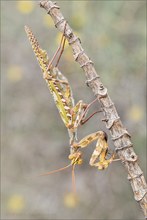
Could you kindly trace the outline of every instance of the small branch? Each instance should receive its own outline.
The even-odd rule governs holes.
[[[92,62],[82,48],[80,39],[74,34],[70,26],[68,24],[66,25],[65,36],[66,38],[72,48],[75,61],[79,63],[80,67],[82,68],[85,73],[87,81],[87,85],[90,87],[94,94],[98,99],[101,105],[105,117],[104,121],[108,130],[109,130],[116,149],[117,153],[128,173],[128,179],[130,182],[134,195],[135,200],[139,203],[145,216],[147,217],[147,187],[143,173],[141,169],[138,164],[138,158],[135,152],[134,153],[133,145],[131,141],[131,136],[123,125],[118,114],[114,105],[108,94],[107,90],[104,86],[100,80],[100,76],[97,73]],[[51,1],[41,1],[40,6],[45,9],[52,18],[55,24],[55,26],[59,31],[63,33],[66,22],[59,8],[56,4]]]

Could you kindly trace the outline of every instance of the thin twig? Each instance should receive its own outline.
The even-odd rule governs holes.
[[[123,125],[117,112],[113,102],[108,94],[107,89],[102,83],[99,76],[96,71],[93,63],[89,58],[82,48],[80,39],[74,34],[71,28],[67,22],[66,29],[64,34],[72,48],[75,61],[79,63],[80,67],[82,68],[85,73],[87,81],[86,82],[89,87],[90,87],[100,103],[105,117],[104,121],[108,130],[109,130],[117,152],[119,157],[122,162],[128,173],[128,179],[130,182],[134,195],[135,200],[139,203],[145,216],[147,217],[147,187],[143,173],[141,169],[138,164],[138,158],[135,152],[134,153],[133,145],[131,141],[131,136]],[[51,1],[41,1],[40,6],[45,9],[52,18],[55,24],[55,26],[59,31],[63,33],[66,21],[63,16],[57,4]]]

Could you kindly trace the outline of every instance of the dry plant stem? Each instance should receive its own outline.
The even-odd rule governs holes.
[[[147,187],[143,173],[141,169],[138,164],[138,158],[134,151],[132,142],[131,141],[131,136],[123,125],[118,114],[114,105],[108,94],[107,90],[102,83],[99,76],[96,71],[93,63],[86,54],[82,48],[80,39],[74,34],[71,28],[67,23],[66,27],[65,36],[72,48],[75,61],[79,63],[80,67],[82,68],[85,73],[87,81],[86,82],[89,87],[90,87],[100,103],[105,117],[104,121],[107,129],[109,129],[111,135],[114,142],[115,148],[117,152],[119,157],[122,162],[128,173],[128,180],[129,180],[134,193],[134,198],[140,205],[145,216],[147,217]],[[66,22],[57,4],[51,1],[41,1],[40,6],[45,9],[52,18],[55,24],[55,26],[59,31],[63,33]]]

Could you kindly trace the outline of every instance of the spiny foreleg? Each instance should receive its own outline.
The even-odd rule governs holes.
[[[108,150],[108,145],[107,141],[98,139],[95,150],[94,151],[91,157],[89,164],[92,166],[94,166],[98,168],[99,170],[106,169],[109,165],[114,159],[114,154],[112,154],[112,156],[108,159],[107,160]],[[99,159],[99,160],[97,163],[96,160]]]
[[[107,168],[111,162],[112,162],[114,158],[114,154],[108,159],[107,160],[108,150],[107,137],[106,133],[102,131],[98,131],[98,132],[93,133],[89,135],[84,138],[78,143],[74,143],[73,146],[75,148],[84,148],[88,146],[91,143],[96,140],[97,140],[96,148],[95,149],[89,162],[91,166],[95,166],[96,167],[100,170]],[[100,161],[96,162],[97,158]]]

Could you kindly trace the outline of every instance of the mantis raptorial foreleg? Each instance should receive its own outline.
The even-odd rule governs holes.
[[[73,147],[77,149],[84,148],[88,146],[91,143],[96,140],[97,140],[96,146],[95,150],[94,150],[89,163],[91,166],[95,166],[96,167],[100,170],[107,168],[109,165],[114,159],[114,154],[108,159],[107,160],[108,153],[108,149],[107,136],[105,132],[101,131],[97,131],[97,132],[91,134],[84,137],[81,141],[77,143],[73,143]],[[71,154],[69,157],[70,161],[71,160],[73,164],[75,162],[73,161],[78,161],[77,159],[77,155],[75,154]],[[97,163],[96,160],[99,160]]]

